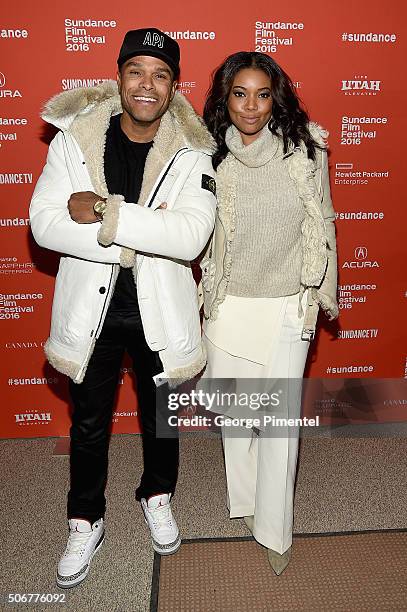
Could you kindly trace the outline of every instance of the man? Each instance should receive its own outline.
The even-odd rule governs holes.
[[[212,138],[185,98],[176,92],[180,54],[178,44],[158,29],[148,28],[127,32],[118,57],[117,85],[112,81],[93,88],[68,91],[54,97],[46,106],[42,117],[60,129],[49,149],[47,161],[34,193],[30,209],[32,231],[38,244],[62,253],[55,289],[50,336],[44,349],[52,366],[71,377],[70,390],[74,407],[71,432],[71,485],[68,497],[69,540],[58,566],[57,585],[65,588],[77,585],[86,577],[93,556],[103,541],[109,434],[113,405],[123,355],[126,350],[133,359],[143,431],[144,471],[136,494],[151,532],[153,548],[160,554],[173,554],[180,546],[179,531],[170,506],[178,475],[178,438],[168,434],[168,421],[162,417],[157,427],[154,380],[158,375],[176,381],[191,379],[206,365],[201,343],[197,291],[189,264],[202,251],[213,229],[215,205],[213,173],[211,162]]]

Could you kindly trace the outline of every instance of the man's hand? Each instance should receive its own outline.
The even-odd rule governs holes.
[[[84,192],[76,192],[71,195],[68,201],[68,208],[71,219],[80,224],[98,222],[98,219],[95,215],[93,207],[96,202],[105,199],[91,191],[86,191]]]

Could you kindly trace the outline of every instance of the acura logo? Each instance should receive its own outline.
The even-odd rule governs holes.
[[[0,72],[0,87],[4,87],[4,86],[6,83],[6,78],[4,74]]]
[[[358,247],[356,247],[354,252],[356,261],[357,260],[365,260],[367,257],[368,252],[366,247],[360,246]]]

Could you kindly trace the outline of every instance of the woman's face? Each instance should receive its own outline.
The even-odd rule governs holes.
[[[227,102],[227,106],[230,118],[235,127],[239,130],[242,140],[245,145],[249,144],[258,137],[263,127],[267,124],[271,117],[272,113],[271,79],[266,73],[259,69],[250,68],[246,68],[239,71],[234,78]]]

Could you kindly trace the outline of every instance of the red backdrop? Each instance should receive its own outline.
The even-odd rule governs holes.
[[[406,378],[405,317],[406,284],[403,275],[405,248],[402,134],[405,123],[404,97],[406,86],[404,75],[406,7],[397,1],[362,0],[357,2],[328,3],[324,0],[291,1],[286,9],[262,0],[256,3],[216,2],[209,0],[199,5],[188,3],[167,3],[160,0],[143,7],[142,17],[136,5],[90,0],[63,5],[45,0],[40,5],[26,1],[8,5],[0,30],[1,61],[0,70],[0,187],[1,201],[0,224],[0,347],[2,364],[0,437],[24,437],[66,435],[69,427],[66,379],[45,363],[42,346],[48,334],[51,305],[58,255],[39,249],[31,239],[27,216],[30,198],[45,159],[50,133],[38,115],[44,102],[58,91],[115,77],[116,58],[124,33],[131,28],[156,26],[176,37],[181,47],[182,68],[180,89],[185,93],[197,110],[201,111],[211,72],[228,54],[241,50],[259,50],[270,54],[289,72],[312,118],[329,130],[331,184],[337,217],[340,317],[339,324],[321,326],[310,357],[307,376],[328,379],[319,384],[329,388],[331,400],[323,407],[314,390],[309,396],[304,410],[333,418],[347,406],[338,398],[344,385],[340,378],[399,379]],[[138,432],[137,405],[132,380],[125,365],[113,422],[113,432]],[[389,381],[376,396],[375,420],[402,420],[405,401],[399,384]]]

